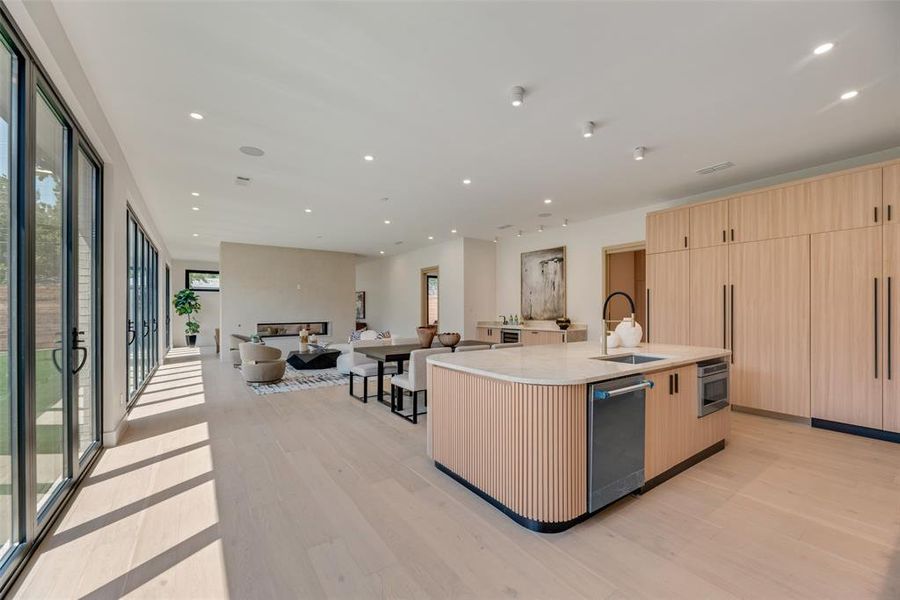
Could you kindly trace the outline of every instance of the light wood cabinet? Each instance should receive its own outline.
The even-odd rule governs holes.
[[[646,220],[646,236],[647,240],[646,253],[652,254],[684,249],[688,248],[688,240],[690,233],[690,208],[683,208],[648,214]]]
[[[811,243],[811,345],[812,417],[820,419],[880,429],[883,422],[881,347],[879,297],[882,292],[882,226],[813,235]]]
[[[558,344],[564,342],[564,337],[562,332],[550,331],[522,330],[521,333],[521,340],[524,346],[525,345]]]
[[[733,242],[745,242],[795,236],[808,233],[807,217],[810,207],[809,185],[805,183],[735,197],[729,200],[729,240]]]
[[[689,237],[689,244],[691,249],[728,244],[729,215],[728,217],[729,204],[727,200],[722,200],[689,207],[690,232]]]
[[[649,374],[647,378],[654,382],[654,387],[647,390],[645,397],[645,481],[652,479],[713,445],[727,436],[730,422],[727,408],[698,419],[697,378],[697,365],[690,365],[680,368]]]
[[[810,256],[808,235],[736,244],[729,247],[729,336],[732,353],[731,402],[736,405],[802,417],[810,417]]]
[[[499,327],[477,327],[477,336],[479,341],[493,344],[496,343],[501,343],[501,335]]]
[[[881,223],[884,219],[882,207],[882,168],[877,168],[849,173],[814,180],[809,183],[810,210],[803,220],[808,223],[810,233],[817,233],[865,227]]]
[[[647,291],[646,302],[648,312],[646,341],[656,343],[689,344],[690,338],[690,252],[685,250],[658,254],[648,254],[646,258]]]
[[[900,222],[900,163],[883,168],[883,204],[885,212],[885,222],[891,224]]]
[[[690,311],[690,345],[727,348],[727,328],[726,316],[728,280],[728,264],[729,248],[725,245],[690,250],[690,297],[689,301]]]
[[[883,227],[884,281],[884,295],[882,319],[884,327],[883,337],[885,346],[883,353],[884,376],[883,383],[883,426],[885,430],[900,433],[900,360],[897,355],[900,350],[900,291],[897,286],[900,282],[900,224],[894,223]]]

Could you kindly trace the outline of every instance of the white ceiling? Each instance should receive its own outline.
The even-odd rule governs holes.
[[[56,9],[123,147],[133,172],[175,258],[216,259],[220,240],[377,254],[380,249],[393,253],[451,238],[451,227],[466,236],[486,238],[593,217],[900,145],[900,2],[609,3],[352,3],[174,2],[59,2]],[[712,176],[695,175],[696,169],[730,159],[738,166]],[[526,106],[512,109],[507,96],[513,84],[526,87]],[[839,44],[830,54],[812,58],[811,49],[829,39]],[[241,145],[261,146],[267,155],[254,159],[237,152]],[[587,119],[599,123],[593,139],[582,139],[579,129]],[[646,160],[633,162],[631,152],[638,145],[649,147]],[[839,102],[839,94],[853,88],[861,90],[856,100]],[[254,179],[248,188],[233,184],[238,174]],[[192,110],[206,115],[202,122],[188,118]]]

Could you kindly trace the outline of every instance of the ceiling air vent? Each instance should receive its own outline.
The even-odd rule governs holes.
[[[251,179],[250,177],[240,176],[236,176],[235,181],[235,185],[245,186],[249,185],[251,183]]]
[[[696,171],[697,175],[698,174],[704,175],[727,169],[734,166],[734,162],[728,161],[724,162],[702,168]]]
[[[509,228],[513,226],[509,224],[505,224],[497,227],[498,230],[504,230]]]

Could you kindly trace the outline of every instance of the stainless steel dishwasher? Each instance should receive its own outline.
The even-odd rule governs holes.
[[[595,383],[589,386],[589,512],[594,512],[642,487],[644,482],[645,396],[645,390],[654,385],[641,374],[622,378]]]

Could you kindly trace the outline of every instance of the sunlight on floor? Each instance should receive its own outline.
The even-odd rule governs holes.
[[[176,589],[193,597],[225,597],[229,596],[220,535],[213,462],[209,444],[209,424],[203,419],[204,389],[199,348],[181,348],[172,350],[154,375],[129,415],[129,427],[119,445],[105,451],[55,531],[47,538],[17,590],[22,597],[85,597],[152,596],[165,595],[165,589]],[[34,572],[70,573],[72,577],[31,577]],[[86,568],[87,561],[104,563],[102,569]]]

